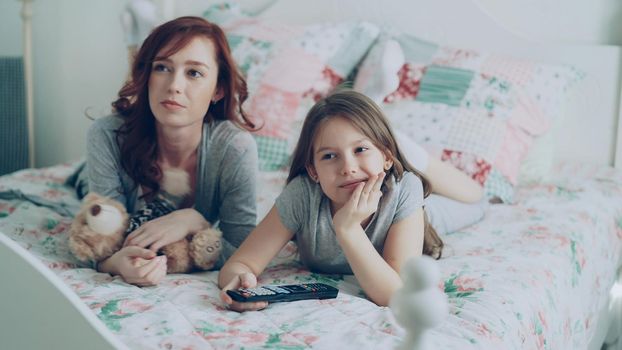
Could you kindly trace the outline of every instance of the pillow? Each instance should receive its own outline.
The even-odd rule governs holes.
[[[220,25],[226,33],[234,58],[246,76],[250,96],[243,106],[250,117],[263,124],[262,128],[254,133],[258,146],[260,170],[277,170],[288,165],[290,155],[299,133],[297,129],[312,104],[337,86],[361,60],[379,34],[379,29],[370,23],[358,22],[327,23],[305,26],[284,25],[265,21],[245,15],[237,5],[225,4],[210,7],[204,14],[205,19]]]
[[[554,119],[550,130],[543,135],[536,138],[527,156],[523,161],[521,165],[519,177],[519,184],[529,184],[550,182],[552,180],[551,175],[551,170],[555,158],[555,154],[557,147],[557,141],[565,131],[564,128],[564,122],[568,113],[576,114],[575,110],[583,108],[582,104],[586,95],[585,89],[588,88],[585,84],[575,84],[567,91],[565,102],[561,111]],[[585,72],[576,72],[580,81],[585,78]]]
[[[506,203],[512,202],[514,187],[518,182],[521,165],[536,137],[544,134],[562,111],[566,91],[573,82],[579,79],[580,73],[571,66],[553,65],[511,58],[491,53],[440,46],[402,33],[386,34],[374,45],[361,65],[360,71],[368,71],[383,65],[383,56],[375,51],[387,51],[387,41],[396,40],[403,51],[404,63],[397,72],[389,73],[399,77],[399,86],[395,90],[385,93],[381,106],[396,129],[400,129],[434,156],[449,162],[482,184],[488,197],[497,198]],[[377,86],[366,85],[357,75],[354,85],[356,89],[364,93],[377,94]],[[363,81],[373,81],[367,77]]]

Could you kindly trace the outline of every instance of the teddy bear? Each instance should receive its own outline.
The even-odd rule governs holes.
[[[162,190],[142,208],[130,216],[122,204],[110,198],[94,193],[90,193],[84,198],[82,206],[72,222],[69,232],[69,248],[76,258],[83,262],[99,262],[109,257],[121,249],[126,236],[146,222],[174,211],[182,198],[190,192],[187,175],[184,171],[173,169],[163,172],[161,184]],[[167,256],[167,273],[186,273],[195,270],[208,270],[216,264],[220,255],[222,234],[218,229],[211,227],[189,234],[186,238],[162,247],[160,252]]]

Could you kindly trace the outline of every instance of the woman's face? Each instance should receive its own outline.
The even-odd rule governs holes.
[[[214,45],[210,39],[198,35],[183,48],[169,57],[162,57],[160,53],[165,52],[168,47],[164,47],[156,56],[151,68],[151,72],[148,84],[149,104],[159,126],[176,128],[201,125],[211,102],[222,98],[221,91],[217,88],[218,70]]]

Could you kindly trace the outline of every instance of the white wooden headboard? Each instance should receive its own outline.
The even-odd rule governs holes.
[[[574,45],[536,42],[538,38],[525,38],[510,32],[483,10],[476,0],[415,0],[393,1],[359,0],[316,0],[309,2],[302,0],[280,0],[259,15],[263,17],[291,23],[310,23],[329,20],[360,19],[382,24],[389,24],[424,39],[453,46],[497,52],[521,58],[527,58],[545,62],[571,64],[585,72],[587,77],[572,95],[575,99],[570,102],[565,117],[564,127],[556,132],[557,146],[556,154],[558,159],[574,159],[612,165],[622,169],[622,125],[620,115],[621,48],[617,46],[597,45]]]

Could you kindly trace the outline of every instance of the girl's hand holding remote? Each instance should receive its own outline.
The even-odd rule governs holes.
[[[254,274],[248,272],[237,275],[228,284],[223,287],[220,293],[220,297],[223,302],[228,305],[229,309],[240,312],[247,311],[253,311],[262,309],[268,306],[268,302],[236,302],[225,292],[228,290],[236,290],[242,288],[253,288],[257,286],[257,279]]]
[[[347,232],[358,225],[360,227],[361,223],[369,217],[377,210],[379,201],[382,195],[381,188],[385,175],[384,171],[376,175],[371,176],[366,183],[359,183],[353,192],[349,200],[337,211],[333,217],[333,223],[335,230],[338,235],[343,232]]]

